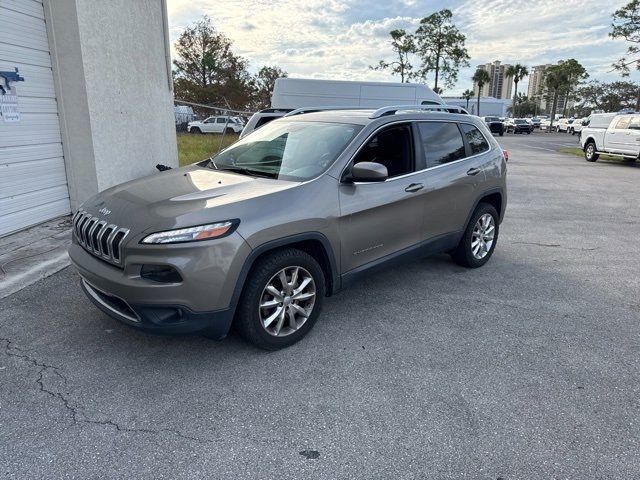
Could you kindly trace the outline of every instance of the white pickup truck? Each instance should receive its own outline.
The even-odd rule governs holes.
[[[635,160],[640,157],[640,114],[621,115],[612,113],[592,114],[588,120],[588,125],[584,126],[581,132],[580,141],[587,161],[594,162],[599,158],[599,154],[607,154]]]

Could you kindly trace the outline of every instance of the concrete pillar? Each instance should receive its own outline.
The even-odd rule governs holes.
[[[165,0],[109,0],[97,2],[93,0],[45,0],[44,4],[56,87],[64,151],[72,211],[93,194],[117,184],[156,172],[155,165],[161,163],[171,166],[178,166],[166,10]]]

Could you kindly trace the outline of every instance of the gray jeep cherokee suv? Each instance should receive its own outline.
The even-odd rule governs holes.
[[[464,267],[478,267],[486,263],[494,251],[506,205],[506,165],[504,155],[482,119],[474,116],[422,110],[418,107],[389,107],[377,110],[337,110],[288,116],[271,122],[210,159],[193,165],[156,174],[108,189],[84,203],[73,218],[74,234],[69,253],[82,278],[82,288],[99,309],[127,324],[144,329],[176,333],[201,331],[218,339],[225,336],[233,321],[245,339],[266,350],[286,347],[301,339],[316,323],[324,299],[367,272],[397,259],[447,252]]]

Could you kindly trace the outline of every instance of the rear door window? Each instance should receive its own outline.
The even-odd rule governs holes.
[[[459,160],[465,158],[465,148],[461,133],[456,123],[450,122],[420,122],[418,125],[424,152],[427,168]]]
[[[480,154],[490,149],[489,143],[481,132],[474,126],[470,124],[464,123],[460,124],[461,128],[470,147],[472,155]]]
[[[617,129],[627,129],[629,125],[630,121],[631,120],[627,117],[623,117],[618,120],[614,128]]]

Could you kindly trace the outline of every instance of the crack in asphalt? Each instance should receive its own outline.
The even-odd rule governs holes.
[[[40,361],[27,354],[24,350],[15,345],[13,341],[7,338],[0,337],[0,341],[5,343],[4,353],[8,356],[20,359],[29,364],[39,369],[36,381],[40,391],[50,397],[58,400],[70,414],[74,425],[83,424],[89,424],[114,427],[118,432],[126,432],[152,434],[170,434],[186,440],[195,441],[201,443],[214,443],[213,440],[187,435],[179,431],[167,428],[158,429],[146,428],[134,428],[121,425],[111,420],[96,420],[87,418],[85,414],[79,410],[82,408],[72,402],[64,393],[53,391],[46,387],[44,382],[46,373],[50,371],[57,375],[67,386],[67,379],[61,372],[59,367],[47,364]]]
[[[592,251],[596,250],[600,248],[599,246],[590,248],[582,247],[567,247],[560,244],[548,244],[536,242],[511,242],[511,244],[530,245],[543,247],[554,248],[560,248],[569,250],[588,251]]]

